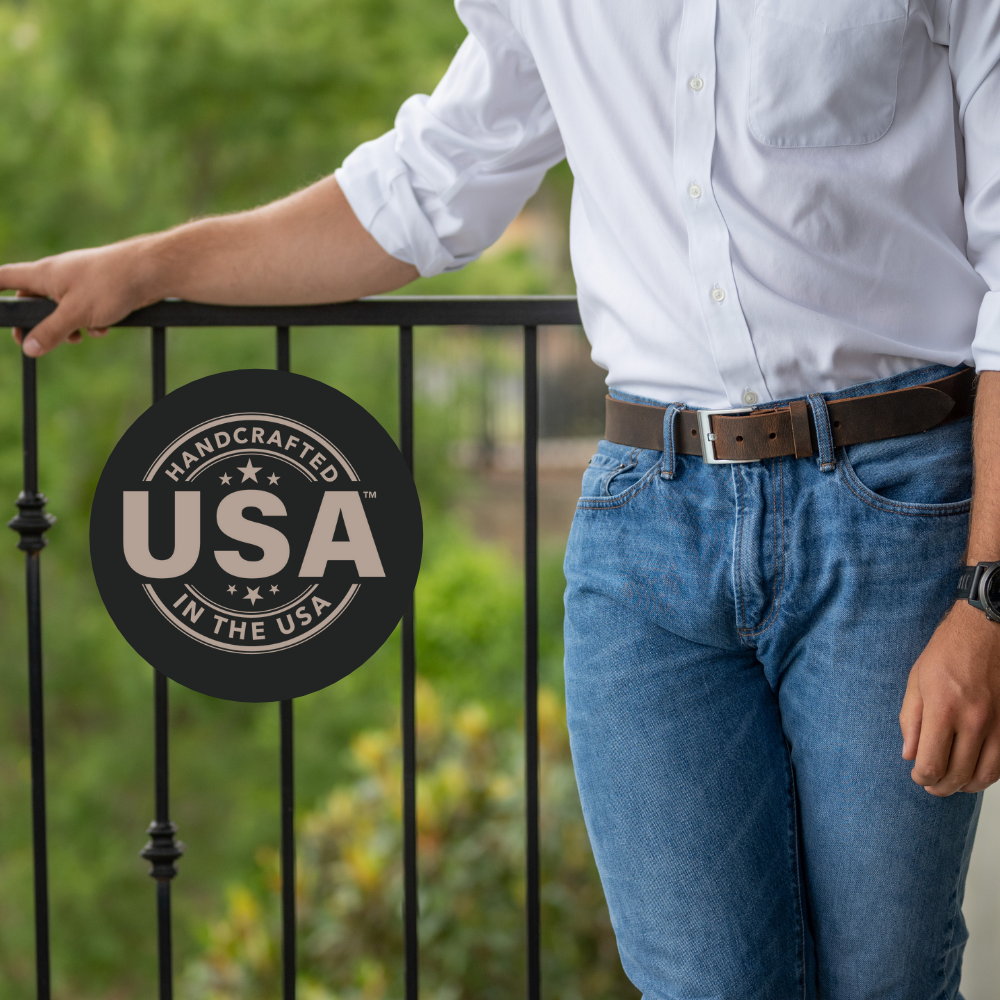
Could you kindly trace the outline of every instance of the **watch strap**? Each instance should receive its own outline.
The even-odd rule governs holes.
[[[955,600],[970,600],[977,593],[979,581],[981,577],[983,568],[982,563],[974,566],[967,566],[962,569],[955,595]]]

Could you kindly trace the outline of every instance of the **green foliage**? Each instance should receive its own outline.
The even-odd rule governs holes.
[[[464,34],[449,0],[8,0],[0,6],[0,92],[6,111],[0,123],[0,181],[4,195],[0,224],[0,250],[6,259],[117,238],[183,221],[193,214],[242,208],[279,196],[332,170],[355,145],[390,128],[397,106],[409,93],[432,88]]]
[[[495,725],[483,703],[471,701],[452,713],[443,709],[433,687],[425,681],[418,687],[418,862],[423,887],[420,900],[421,994],[428,1000],[505,1000],[522,992],[525,973],[524,938],[523,757],[519,732]],[[398,726],[360,733],[351,744],[358,777],[332,791],[320,807],[301,817],[297,893],[301,949],[300,992],[307,1000],[375,1000],[402,996],[401,869],[401,758]],[[549,688],[539,696],[542,821],[541,854],[545,993],[556,1000],[593,1000],[637,996],[618,965],[614,939],[579,809],[561,703]],[[261,852],[261,889],[230,885],[226,917],[210,926],[205,957],[188,967],[184,993],[193,1000],[254,1000],[278,995],[280,982],[280,883],[275,852]]]
[[[195,214],[239,209],[261,203],[329,173],[356,144],[384,132],[405,96],[432,88],[464,34],[449,0],[0,0],[0,260],[26,259],[175,224]],[[93,583],[88,550],[89,507],[98,476],[113,445],[149,401],[148,340],[143,331],[115,331],[105,340],[61,349],[39,363],[41,484],[58,519],[42,557],[53,956],[57,998],[142,998],[155,995],[155,916],[152,884],[138,855],[152,811],[152,676],[108,620]],[[278,844],[278,719],[275,707],[220,702],[171,685],[172,812],[189,847],[174,885],[175,949],[179,969],[202,953],[205,920],[222,908],[227,883],[253,883],[257,855]],[[450,398],[418,388],[416,462],[428,544],[417,598],[420,665],[444,697],[482,700],[504,734],[520,712],[521,574],[509,558],[455,529],[447,513],[462,475],[448,464],[448,441],[464,425]],[[11,539],[0,561],[0,955],[0,1000],[34,997],[28,745],[22,560]],[[309,810],[358,772],[347,749],[356,733],[380,725],[398,702],[398,640],[394,636],[370,662],[340,684],[296,702],[296,781],[300,805]],[[390,330],[295,330],[292,368],[337,386],[371,410],[391,433],[396,429],[396,334]],[[542,260],[525,246],[510,246],[457,273],[419,282],[408,291],[479,294],[563,291],[573,287],[562,260]],[[223,369],[274,365],[273,332],[257,330],[190,330],[169,333],[168,387]],[[19,363],[11,341],[0,341],[0,496],[13,500],[20,487]],[[551,551],[542,562],[542,675],[559,685],[561,554]],[[456,366],[480,348],[420,330],[417,365]],[[569,174],[560,168],[537,199],[546,211],[565,214]]]

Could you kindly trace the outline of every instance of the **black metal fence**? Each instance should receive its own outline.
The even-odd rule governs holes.
[[[167,330],[171,327],[275,327],[277,369],[289,371],[292,327],[395,326],[399,328],[399,446],[412,472],[413,465],[413,331],[415,326],[522,326],[524,333],[524,550],[525,598],[524,703],[525,742],[527,999],[538,1000],[541,996],[538,747],[538,392],[537,339],[539,326],[580,324],[576,299],[571,297],[417,297],[387,296],[334,305],[275,307],[224,307],[167,300],[137,311],[116,326],[151,329],[152,402],[165,396]],[[38,490],[37,362],[22,355],[23,443],[23,488],[16,502],[19,513],[8,525],[20,535],[19,548],[25,551],[37,998],[49,1000],[51,994],[46,819],[45,758],[39,557],[54,518],[43,510],[48,499]],[[171,886],[184,845],[176,839],[177,827],[170,819],[168,679],[154,670],[155,815],[142,856],[151,862],[150,874],[156,882],[160,1000],[172,999]],[[418,1000],[415,677],[414,615],[412,597],[403,618],[401,652],[403,780],[403,833],[405,980],[405,1000]],[[283,1000],[294,1000],[296,987],[293,702],[279,702]],[[32,328],[54,309],[54,303],[39,299],[0,299],[0,327]]]

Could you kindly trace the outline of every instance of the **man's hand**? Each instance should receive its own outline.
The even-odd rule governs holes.
[[[988,621],[982,612],[959,601],[943,621],[911,670],[899,720],[904,738],[903,758],[915,762],[911,777],[933,795],[945,797],[957,791],[979,792],[1000,779],[1000,623]]]
[[[30,332],[26,342],[20,330],[13,330],[14,341],[22,344],[24,353],[32,357],[40,356],[64,341],[79,342],[83,330],[96,337],[105,334],[108,327],[133,311],[156,300],[145,288],[148,269],[141,266],[143,241],[135,240],[94,249],[75,251],[29,263],[0,266],[0,288],[17,289],[19,296],[35,296],[53,299],[58,303],[57,309]]]
[[[23,351],[37,358],[64,341],[78,341],[84,329],[97,336],[134,310],[167,297],[227,305],[313,304],[348,300],[397,288],[418,277],[415,267],[389,255],[362,226],[332,176],[288,197],[249,212],[195,221],[169,231],[93,249],[70,252],[34,262],[0,266],[0,289],[16,289],[20,295],[49,296],[59,307],[24,338]]]
[[[932,794],[944,797],[960,790],[978,792],[1000,779],[1000,624],[987,619],[985,614],[964,602],[958,602],[945,617],[911,671],[899,719],[904,740],[903,759],[915,761],[911,778]],[[1000,559],[1000,372],[988,371],[979,375],[973,431],[974,487],[966,565]],[[961,568],[955,566],[955,584]]]

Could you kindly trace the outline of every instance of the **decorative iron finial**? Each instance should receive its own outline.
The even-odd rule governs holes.
[[[17,547],[26,552],[38,552],[48,544],[43,533],[57,521],[55,516],[45,513],[43,509],[48,501],[44,494],[34,492],[22,491],[15,502],[20,512],[17,516],[8,522],[8,527],[19,533],[21,537]]]
[[[177,827],[175,823],[153,821],[147,829],[151,839],[139,854],[151,864],[149,875],[158,880],[170,880],[178,874],[175,863],[183,854],[186,848],[185,843],[175,840]]]

